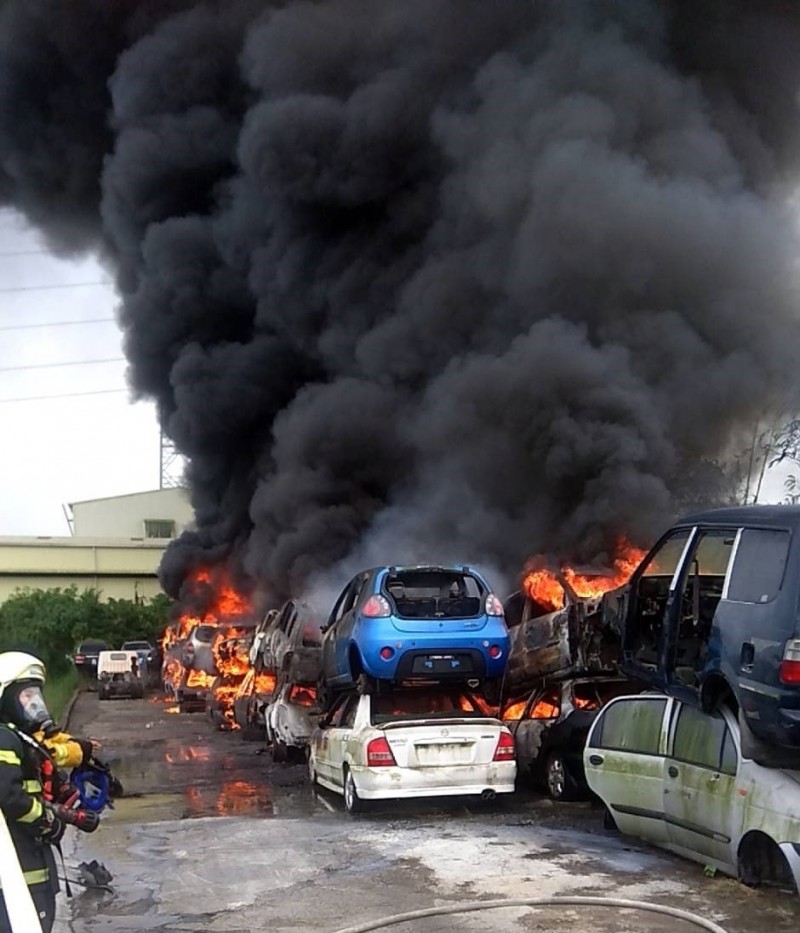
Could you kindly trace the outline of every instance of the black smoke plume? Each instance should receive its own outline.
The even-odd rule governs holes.
[[[161,568],[164,586],[175,594],[189,566],[225,560],[278,599],[335,567],[409,560],[467,560],[515,575],[534,551],[582,561],[606,556],[622,533],[643,544],[687,501],[722,499],[715,471],[759,416],[792,397],[797,385],[797,222],[794,198],[800,155],[800,15],[793,4],[731,0],[403,0],[71,0],[5,0],[0,9],[0,201],[24,213],[60,252],[97,249],[116,274],[133,392],[157,400],[163,426],[186,456],[198,527],[170,548]]]

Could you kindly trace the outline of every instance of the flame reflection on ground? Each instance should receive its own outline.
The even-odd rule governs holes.
[[[269,787],[242,780],[225,782],[220,788],[187,787],[184,792],[187,809],[186,816],[199,816],[208,815],[233,816],[271,815],[273,810],[272,795]]]

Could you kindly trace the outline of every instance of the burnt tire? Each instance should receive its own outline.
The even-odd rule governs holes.
[[[352,773],[349,768],[345,768],[343,776],[343,788],[344,806],[347,813],[352,814],[363,812],[365,808],[364,801],[359,797]]]
[[[483,682],[482,691],[483,696],[488,703],[492,705],[499,705],[501,701],[503,682],[503,677],[498,677],[494,678],[488,678]]]
[[[272,758],[274,763],[279,764],[285,764],[288,760],[288,749],[286,744],[275,738],[272,745]]]
[[[544,784],[548,795],[552,800],[561,801],[576,799],[578,791],[577,784],[568,769],[563,754],[556,749],[548,755],[544,771]]]

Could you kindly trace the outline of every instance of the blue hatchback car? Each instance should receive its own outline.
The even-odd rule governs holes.
[[[473,568],[428,566],[384,567],[364,570],[353,578],[338,597],[323,632],[323,672],[320,684],[329,700],[333,693],[355,685],[363,689],[372,681],[461,681],[484,686],[485,694],[499,693],[510,644],[502,603],[486,582]]]

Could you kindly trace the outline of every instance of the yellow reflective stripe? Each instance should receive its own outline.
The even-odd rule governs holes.
[[[21,765],[21,759],[14,751],[0,750],[0,763],[3,763],[11,765]]]
[[[23,789],[27,792],[31,794],[40,793],[42,792],[42,787],[41,783],[37,780],[23,780]]]
[[[43,810],[43,805],[39,800],[34,798],[32,801],[31,807],[26,814],[18,818],[17,822],[24,823],[31,823],[36,821],[42,816]]]
[[[50,878],[49,868],[42,868],[23,872],[23,876],[26,882],[29,886],[48,882]],[[2,885],[0,885],[0,892],[2,889]]]

